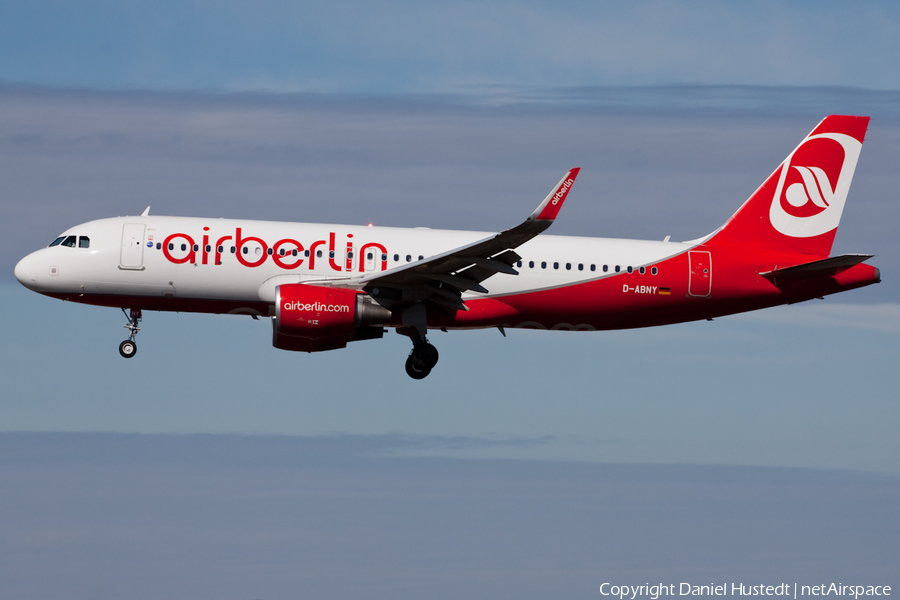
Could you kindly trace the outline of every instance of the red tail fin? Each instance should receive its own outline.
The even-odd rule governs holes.
[[[868,125],[869,117],[841,116],[832,115],[825,118],[801,143],[713,237],[708,241],[710,245],[754,244],[781,250],[828,257],[831,249]]]

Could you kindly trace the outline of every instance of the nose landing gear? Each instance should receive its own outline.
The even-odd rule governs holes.
[[[136,343],[134,339],[140,330],[139,323],[142,317],[141,309],[131,308],[129,313],[124,307],[122,310],[128,320],[124,327],[129,330],[129,338],[121,343],[119,346],[120,355],[125,358],[131,358],[136,354],[137,350]]]

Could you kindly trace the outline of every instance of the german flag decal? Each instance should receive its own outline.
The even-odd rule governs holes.
[[[670,295],[671,293],[671,289],[666,287],[661,287],[659,288],[658,289],[658,295]]]

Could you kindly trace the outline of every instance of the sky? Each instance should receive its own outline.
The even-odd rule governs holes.
[[[240,598],[496,598],[501,599],[598,598],[600,584],[692,583],[777,584],[865,583],[897,586],[897,479],[845,471],[685,465],[618,465],[602,463],[386,457],[387,452],[430,445],[441,440],[387,436],[347,436],[326,438],[22,433],[0,435],[0,498],[5,516],[0,520],[1,596],[28,600],[51,597],[152,599],[161,597]]]
[[[70,2],[6,1],[0,9],[0,80],[104,89],[268,91],[382,94],[452,92],[475,86],[554,86],[701,84],[843,86],[885,90],[900,89],[900,74],[892,60],[900,50],[896,27],[900,9],[893,2],[783,2],[724,3],[711,1],[589,2],[421,2],[407,1],[365,2],[342,0],[325,3],[265,1]]]
[[[0,581],[13,582],[0,597],[282,597],[304,589],[313,597],[596,597],[605,576],[630,584],[741,577],[806,582],[829,575],[873,583],[897,582],[898,534],[900,302],[900,245],[897,240],[900,143],[900,9],[893,3],[698,2],[540,3],[476,3],[3,2],[0,12],[0,415]],[[393,333],[334,352],[302,355],[272,349],[270,323],[243,317],[146,312],[134,360],[120,359],[121,312],[60,302],[26,291],[11,275],[16,261],[79,222],[144,211],[165,214],[497,231],[522,221],[569,167],[582,171],[552,233],[646,239],[695,239],[719,227],[826,114],[863,114],[873,117],[832,253],[872,253],[883,283],[814,302],[665,328],[584,334],[497,330],[432,334],[442,359],[428,379],[413,382],[402,371],[409,340]]]

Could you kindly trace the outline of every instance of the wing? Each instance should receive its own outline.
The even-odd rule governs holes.
[[[365,277],[357,281],[365,290],[378,300],[387,304],[405,304],[427,300],[452,309],[469,310],[461,298],[462,292],[469,291],[489,293],[480,283],[498,273],[519,275],[512,265],[522,258],[514,250],[547,229],[556,218],[580,169],[574,167],[566,174],[528,218],[517,226],[481,240],[446,252]]]

